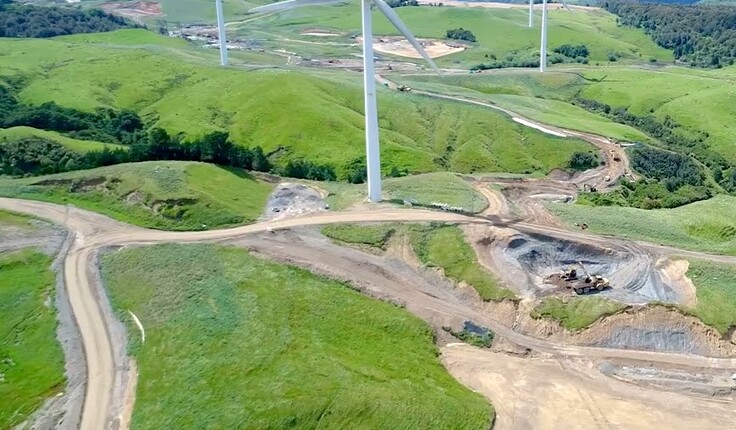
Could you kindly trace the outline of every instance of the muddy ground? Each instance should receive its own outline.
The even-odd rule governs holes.
[[[303,184],[293,183],[280,183],[275,189],[269,197],[264,213],[259,220],[262,221],[278,219],[291,216],[303,215],[308,213],[324,211],[329,208],[321,192],[313,188]]]

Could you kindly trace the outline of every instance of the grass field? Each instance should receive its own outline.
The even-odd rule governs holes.
[[[55,40],[0,40],[0,76],[26,76],[28,84],[19,95],[24,102],[35,104],[54,101],[68,107],[89,110],[99,107],[126,108],[136,110],[147,120],[176,134],[195,137],[214,130],[228,130],[236,143],[250,146],[260,145],[268,152],[277,152],[276,164],[298,158],[333,165],[341,176],[349,164],[364,155],[363,106],[360,75],[348,73],[320,73],[316,76],[294,71],[224,69],[216,67],[216,58],[212,54],[210,66],[202,65],[202,49],[170,47],[171,39],[157,36],[143,30],[127,30],[108,34],[77,36]],[[413,173],[436,171],[542,173],[564,165],[571,153],[590,147],[581,141],[551,137],[517,124],[503,115],[481,107],[437,101],[413,95],[380,89],[379,106],[383,168],[386,173],[393,167]]]
[[[314,276],[303,270],[274,264],[248,255],[244,250],[206,245],[166,245],[120,251],[102,258],[103,279],[120,316],[128,321],[132,353],[137,361],[140,373],[131,429],[154,428],[200,429],[205,428],[423,428],[489,429],[493,411],[482,397],[461,386],[442,368],[429,326],[398,307],[365,297],[337,282]],[[126,315],[129,309],[139,317],[146,330],[146,344],[137,341],[137,330]],[[197,398],[197,406],[192,408],[192,399]]]
[[[645,210],[633,208],[611,207],[594,207],[582,205],[560,204],[549,204],[548,208],[570,226],[577,222],[588,224],[590,232],[601,234],[607,234],[625,238],[665,244],[685,249],[718,253],[736,255],[736,197],[720,195],[711,199],[672,209]]]
[[[0,128],[0,145],[5,141],[13,141],[31,137],[35,137],[42,138],[59,143],[76,152],[85,153],[90,151],[101,150],[107,145],[110,149],[124,147],[121,145],[115,145],[92,141],[80,140],[67,137],[55,132],[37,129],[29,127],[20,126],[4,129]]]
[[[176,230],[197,230],[245,223],[255,220],[262,213],[273,186],[255,179],[245,172],[235,169],[227,169],[208,164],[187,162],[146,162],[131,164],[125,164],[83,171],[34,178],[16,179],[0,179],[0,195],[69,204],[102,213],[125,222],[152,228]]]
[[[612,315],[626,308],[626,305],[599,297],[588,296],[584,297],[563,298],[553,297],[544,298],[532,311],[532,316],[536,318],[549,318],[560,322],[562,326],[569,330],[580,330],[586,328],[604,316]]]
[[[0,429],[12,428],[23,421],[47,399],[64,390],[64,360],[62,350],[55,337],[56,322],[54,304],[54,274],[50,271],[51,258],[30,249],[9,254],[0,254],[0,349],[0,423]],[[15,224],[22,221],[18,217],[0,213],[0,226],[8,223]]]
[[[485,55],[494,55],[501,59],[513,51],[538,51],[539,41],[539,26],[527,28],[528,12],[524,9],[497,9],[438,7],[406,7],[395,10],[416,36],[443,39],[446,35],[446,30],[459,27],[471,30],[477,38],[477,43],[464,52],[439,58],[440,64],[467,67],[490,60]],[[589,48],[591,62],[608,62],[608,54],[614,52],[621,55],[621,61],[645,62],[652,58],[662,61],[673,61],[672,52],[659,47],[642,31],[617,26],[613,15],[602,10],[569,12],[553,10],[549,12],[549,49],[564,44],[586,44]],[[286,37],[293,38],[305,29],[320,28],[345,32],[349,35],[360,33],[360,6],[350,3],[344,6],[330,6],[303,8],[289,11],[239,27],[241,35],[253,37],[267,35],[274,41]],[[378,12],[373,12],[374,35],[398,35],[397,30]],[[328,41],[350,43],[349,37],[337,38],[333,37]],[[311,52],[306,44],[301,44],[301,50]],[[333,45],[326,48],[337,50],[341,48]]]
[[[600,82],[585,87],[582,93],[584,97],[595,99],[613,106],[628,106],[632,112],[640,115],[650,113],[661,119],[668,115],[680,124],[710,133],[706,142],[733,162],[736,161],[736,147],[733,143],[733,136],[736,132],[736,127],[730,119],[736,115],[736,66],[719,70],[706,70],[675,68],[667,68],[663,70],[629,69],[619,68],[609,71],[592,72],[585,73],[586,77],[599,79],[608,73],[608,77]]]
[[[715,263],[697,260],[690,260],[690,265],[687,275],[693,282],[696,287],[697,304],[690,312],[699,318],[706,324],[714,327],[722,334],[726,334],[730,328],[736,326],[736,285],[734,281],[736,277],[736,266]]]
[[[381,249],[385,246],[391,236],[396,231],[396,226],[387,224],[366,225],[358,224],[336,224],[326,226],[321,229],[322,234],[330,238],[338,241],[347,243],[365,245]]]
[[[588,67],[569,67],[553,69],[543,75],[531,71],[515,70],[492,71],[484,74],[446,77],[414,76],[404,79],[409,86],[437,91],[450,92],[480,97],[534,119],[569,128],[597,133],[626,140],[646,140],[642,134],[629,127],[621,126],[568,104],[576,94],[617,107],[627,107],[633,113],[639,115],[653,115],[661,121],[669,114],[680,125],[709,133],[706,143],[732,161],[736,161],[736,149],[732,137],[736,132],[736,127],[730,119],[736,115],[736,66],[717,70],[705,70],[671,66],[667,67],[642,66],[638,67],[609,66],[604,68]]]
[[[513,292],[503,287],[493,274],[483,268],[478,261],[474,251],[467,243],[461,230],[455,226],[444,226],[437,228],[415,227],[410,231],[413,248],[422,262],[428,266],[441,268],[446,276],[457,282],[465,282],[477,291],[482,299],[488,301],[496,301],[515,298]]]
[[[446,203],[453,206],[461,207],[470,212],[479,212],[487,208],[487,200],[466,181],[451,173],[438,172],[397,178],[388,178],[383,181],[383,196],[385,200],[392,200],[398,203],[407,200],[415,204],[428,205],[434,202]],[[356,203],[364,202],[367,198],[367,188],[365,184],[351,184],[335,182],[306,182],[312,185],[325,189],[329,193],[326,200],[332,209],[344,209]]]
[[[525,79],[524,72],[514,71],[518,79],[499,79],[499,82],[464,76],[451,76],[440,78],[429,76],[413,76],[396,80],[413,88],[421,89],[437,93],[467,97],[491,103],[533,120],[548,124],[573,130],[593,133],[620,140],[633,141],[645,141],[649,139],[646,135],[631,127],[617,123],[564,101],[545,98],[535,91],[519,87],[531,79]],[[533,80],[533,75],[540,76],[535,72],[526,72]]]
[[[23,215],[16,214],[11,212],[0,210],[0,227],[7,226],[15,228],[28,229],[33,229],[32,223],[30,225],[30,218]]]

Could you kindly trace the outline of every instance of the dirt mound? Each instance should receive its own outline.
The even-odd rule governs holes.
[[[402,37],[390,36],[382,36],[378,37],[374,37],[373,49],[377,52],[417,59],[422,58],[412,45]],[[464,51],[469,47],[459,43],[432,39],[418,39],[431,58],[436,58]],[[359,36],[355,38],[360,44],[363,38]]]
[[[277,186],[270,196],[267,203],[265,213],[260,220],[269,220],[282,218],[290,216],[295,216],[313,212],[323,211],[329,208],[324,199],[320,191],[306,185],[291,183],[284,183]]]

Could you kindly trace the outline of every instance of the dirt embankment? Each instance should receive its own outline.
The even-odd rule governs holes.
[[[709,396],[700,396],[663,390],[660,386],[641,386],[602,376],[594,364],[585,361],[540,357],[536,358],[522,357],[480,349],[461,344],[454,344],[441,348],[442,361],[454,377],[491,400],[498,415],[494,429],[535,430],[552,430],[565,429],[576,430],[607,429],[648,430],[658,428],[675,430],[710,429],[725,429],[731,427],[736,417],[733,398],[723,398],[716,400]]]

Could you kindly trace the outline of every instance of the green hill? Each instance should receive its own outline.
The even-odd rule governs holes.
[[[0,195],[69,204],[95,211],[128,222],[146,227],[173,230],[194,230],[239,224],[255,220],[264,211],[267,198],[273,186],[255,179],[243,171],[222,168],[209,164],[185,162],[147,162],[134,164],[125,164],[88,170],[34,178],[16,179],[0,179]]]
[[[92,43],[97,35],[85,35],[82,42],[68,42],[82,36],[53,40],[0,40],[0,72],[7,77],[24,76],[27,85],[19,92],[20,101],[31,104],[55,101],[63,106],[88,111],[100,107],[135,109],[150,124],[166,128],[170,133],[196,137],[215,130],[228,130],[236,144],[263,147],[277,164],[293,159],[304,159],[334,165],[340,177],[349,164],[364,157],[363,105],[360,75],[341,72],[313,75],[292,71],[225,69],[214,66],[202,66],[199,61],[184,61],[193,48],[150,47],[152,41],[160,40],[164,46],[171,40],[137,30],[146,43],[144,48],[115,45],[113,33],[99,35],[101,43]],[[563,166],[572,152],[590,148],[581,141],[555,138],[517,124],[502,114],[480,107],[437,101],[418,96],[381,89],[379,93],[380,124],[382,135],[383,170],[388,173],[393,167],[413,173],[434,171],[544,173]],[[131,31],[116,32],[125,41],[136,40]]]
[[[93,141],[75,139],[64,136],[59,133],[50,131],[36,129],[30,127],[20,126],[3,129],[0,128],[0,145],[4,140],[13,141],[25,138],[34,137],[42,138],[59,143],[76,152],[85,153],[90,151],[101,150],[106,147],[112,148],[125,148],[121,145],[117,145]]]

